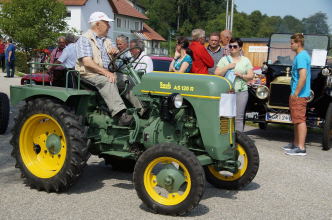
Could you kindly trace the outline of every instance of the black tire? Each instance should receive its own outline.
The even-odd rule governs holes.
[[[7,95],[8,94],[2,93],[0,91],[0,134],[4,134],[6,131],[8,126],[9,116],[10,108],[9,99]]]
[[[201,199],[205,188],[205,178],[203,169],[196,157],[192,152],[185,148],[172,144],[168,144],[159,144],[146,150],[140,157],[137,162],[134,171],[133,179],[135,188],[139,198],[143,201],[144,204],[154,212],[157,213],[169,215],[182,215],[188,212],[197,206]],[[149,188],[152,178],[149,183],[146,177],[149,173],[149,167],[152,166],[152,169],[156,168],[155,177],[166,169],[160,169],[159,165],[164,166],[166,163],[172,166],[172,162],[176,162],[179,166],[176,170],[182,173],[181,175],[188,181],[181,182],[185,189],[182,195],[178,194],[180,200],[174,203],[172,196],[175,197],[176,195],[171,193],[161,186],[157,179],[153,180],[155,185]],[[158,187],[165,191],[167,195],[164,196],[155,191],[157,187]],[[169,160],[165,162],[163,158],[168,158]],[[157,162],[156,166],[152,165]],[[166,197],[170,195],[170,199]],[[163,201],[164,197],[166,201]]]
[[[328,150],[331,148],[332,142],[332,103],[330,103],[327,110],[325,118],[325,123],[323,129],[322,150]]]
[[[15,125],[12,131],[13,135],[11,143],[13,147],[12,155],[16,161],[15,167],[20,169],[26,184],[32,188],[49,192],[58,192],[66,190],[76,181],[81,174],[89,154],[88,153],[87,142],[85,135],[84,128],[79,117],[69,111],[65,105],[56,100],[47,98],[38,98],[29,101],[24,105],[15,121]],[[54,144],[53,148],[47,147],[47,143],[51,138],[51,136],[59,141],[57,152]]]
[[[260,129],[265,130],[267,129],[267,123],[265,122],[259,122],[258,124]]]
[[[241,157],[241,152],[246,154],[247,162],[243,162],[242,164],[247,164],[240,168],[233,176],[227,177],[225,173],[221,173],[216,170],[213,165],[207,166],[204,167],[206,177],[208,182],[214,186],[218,188],[235,190],[243,188],[247,185],[253,180],[257,173],[259,168],[259,155],[256,147],[252,140],[246,135],[238,131],[236,133],[236,140],[238,147],[241,146],[242,148],[239,152]]]

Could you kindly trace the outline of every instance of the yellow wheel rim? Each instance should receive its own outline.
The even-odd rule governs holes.
[[[222,180],[223,181],[234,181],[242,177],[246,171],[248,167],[248,159],[247,154],[245,150],[242,146],[238,144],[237,147],[237,151],[239,152],[239,156],[238,160],[240,160],[241,164],[241,165],[236,173],[232,173],[224,171],[217,171],[213,165],[208,166],[209,171],[218,179]]]
[[[46,114],[35,114],[28,118],[24,123],[21,129],[19,140],[19,148],[22,160],[27,169],[34,175],[40,178],[50,178],[56,175],[60,171],[64,164],[66,157],[66,153],[67,147],[66,142],[65,135],[61,127],[57,121],[52,117]],[[59,136],[61,141],[61,147],[60,151],[56,154],[51,154],[46,147],[46,143],[47,137],[52,134]]]
[[[191,187],[191,180],[190,175],[186,167],[179,161],[173,158],[169,157],[160,157],[155,159],[151,162],[149,164],[146,168],[144,174],[144,185],[147,192],[151,198],[155,201],[160,204],[169,206],[176,205],[182,202],[186,199],[189,194]],[[169,193],[162,188],[158,186],[157,179],[157,174],[154,170],[155,166],[163,165],[172,164],[179,167],[178,169],[182,170],[185,179],[184,188],[181,189],[181,191],[173,193]]]

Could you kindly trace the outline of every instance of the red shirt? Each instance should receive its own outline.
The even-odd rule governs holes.
[[[193,54],[193,63],[191,71],[193,73],[208,74],[208,68],[210,68],[214,66],[214,61],[211,56],[206,49],[202,44],[196,41],[193,41],[190,45],[189,49],[190,48],[192,50]]]
[[[5,52],[5,44],[3,43],[1,44],[0,45],[0,54],[4,54]]]

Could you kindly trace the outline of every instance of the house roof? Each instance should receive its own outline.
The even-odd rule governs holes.
[[[151,27],[144,23],[143,25],[143,29],[142,33],[150,39],[152,40],[165,41],[166,41],[163,37],[151,28]]]
[[[67,6],[81,6],[85,5],[88,0],[59,0],[62,2]]]
[[[126,16],[139,18],[147,20],[148,18],[143,14],[138,11],[133,7],[129,3],[127,0],[109,0],[109,2],[110,2],[115,14],[124,15]]]

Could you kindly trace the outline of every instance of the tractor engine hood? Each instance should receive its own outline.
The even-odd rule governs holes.
[[[174,93],[178,93],[185,97],[205,98],[212,99],[220,99],[220,93],[228,93],[232,88],[233,90],[231,83],[223,77],[213,75],[197,74],[182,73],[166,72],[150,72],[152,73],[145,74],[142,78],[142,82],[134,88],[134,93],[137,95],[151,93],[149,94],[160,95],[165,96]]]

